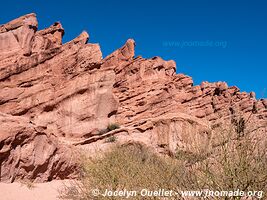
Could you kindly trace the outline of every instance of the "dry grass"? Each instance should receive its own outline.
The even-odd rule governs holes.
[[[266,131],[264,135],[256,131],[250,132],[249,127],[241,132],[239,127],[231,125],[223,129],[217,133],[219,138],[217,141],[216,145],[213,146],[211,154],[206,159],[199,163],[195,171],[198,181],[198,188],[206,188],[210,190],[225,191],[239,190],[246,191],[263,191],[263,194],[267,194],[267,148]],[[220,199],[240,199],[240,197],[236,197],[234,198],[217,198]],[[216,199],[215,197],[210,199]]]
[[[177,160],[173,159],[160,157],[145,147],[139,144],[132,144],[128,145],[115,147],[113,150],[107,153],[99,159],[89,159],[84,163],[83,172],[83,177],[80,183],[76,183],[76,187],[69,188],[65,194],[65,198],[82,200],[83,199],[104,199],[103,197],[94,197],[91,195],[92,189],[96,188],[103,192],[107,189],[114,190],[121,190],[125,189],[130,190],[140,190],[144,188],[155,190],[160,188],[169,189],[177,188],[177,173],[181,172],[181,168],[177,168]],[[132,199],[146,199],[143,197],[135,197]],[[114,199],[107,197],[105,199]]]
[[[31,190],[35,188],[36,186],[32,180],[20,180],[21,185],[25,185],[27,188]]]
[[[92,196],[92,189],[99,189],[102,194],[107,189],[115,191],[125,189],[129,191],[133,190],[138,191],[144,188],[155,190],[161,189],[172,190],[201,190],[206,189],[218,191],[233,191],[238,189],[244,191],[263,191],[264,195],[267,191],[267,172],[266,168],[267,164],[267,141],[262,133],[258,135],[255,129],[252,133],[247,126],[240,133],[240,128],[236,127],[239,123],[216,130],[215,137],[212,148],[207,148],[207,152],[202,150],[194,152],[190,152],[179,150],[174,158],[159,156],[147,148],[139,144],[134,144],[121,146],[117,146],[113,149],[97,159],[85,159],[83,165],[82,176],[80,181],[67,188],[63,196],[67,199],[80,200],[103,199],[123,199],[125,198],[106,197],[100,196],[96,197]],[[211,197],[205,199],[242,199],[239,197]],[[138,196],[131,199],[145,199],[147,198]],[[150,197],[146,199],[158,199]]]

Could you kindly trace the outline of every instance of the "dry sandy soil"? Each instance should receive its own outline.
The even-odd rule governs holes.
[[[11,183],[0,183],[0,188],[1,194],[0,199],[3,200],[59,200],[58,195],[59,197],[59,192],[66,183],[66,181],[58,180],[53,180],[55,181],[44,183],[34,183],[32,186],[34,187],[29,187],[29,184],[17,182]]]

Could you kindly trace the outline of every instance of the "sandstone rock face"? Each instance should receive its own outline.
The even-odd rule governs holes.
[[[88,150],[87,153],[92,153],[92,149],[96,146],[98,150],[105,149],[109,144],[104,140],[115,134],[120,143],[134,141],[141,142],[154,148],[159,152],[172,154],[179,148],[188,148],[192,142],[208,145],[212,127],[224,120],[230,119],[234,116],[239,115],[256,120],[256,125],[266,131],[267,115],[267,99],[256,100],[254,93],[241,93],[237,87],[229,87],[223,82],[212,83],[204,82],[200,85],[194,86],[191,78],[182,74],[176,74],[176,65],[174,61],[165,61],[159,57],[148,59],[136,57],[134,52],[135,44],[134,40],[129,39],[124,46],[103,59],[99,45],[87,43],[89,36],[85,31],[68,43],[62,44],[64,30],[61,24],[57,22],[45,30],[37,30],[38,24],[35,14],[29,14],[12,21],[0,27],[0,144],[0,177],[2,181],[12,181],[22,178],[32,179],[36,181],[44,181],[74,177],[77,164],[72,158],[73,152],[80,148]],[[103,131],[108,124],[117,122],[121,128],[110,132]]]
[[[56,137],[51,134],[47,134],[43,127],[33,125],[26,117],[11,116],[6,114],[0,113],[1,132],[0,137],[0,163],[1,181],[13,181],[18,178],[30,179],[34,179],[37,181],[47,181],[58,178],[65,178],[76,173],[77,167],[75,162],[72,162],[74,155],[71,151],[71,148],[61,145]]]

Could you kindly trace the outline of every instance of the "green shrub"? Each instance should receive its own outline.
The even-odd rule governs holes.
[[[115,123],[112,123],[108,125],[107,130],[110,131],[117,129],[121,128],[120,127],[119,124]]]

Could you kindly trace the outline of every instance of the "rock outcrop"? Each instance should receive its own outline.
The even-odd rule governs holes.
[[[131,39],[122,47],[103,59],[99,45],[88,43],[89,36],[85,31],[68,43],[62,44],[64,30],[61,24],[57,22],[45,30],[37,30],[38,24],[35,14],[29,14],[0,26],[0,165],[0,178],[4,181],[12,181],[23,178],[32,179],[36,181],[46,181],[59,178],[76,177],[75,171],[78,165],[73,160],[73,152],[80,148],[90,150],[96,145],[101,149],[107,146],[105,139],[115,134],[120,142],[138,141],[150,146],[163,153],[174,153],[177,148],[186,148],[193,141],[201,143],[208,143],[211,136],[210,129],[222,120],[227,120],[239,115],[256,120],[258,128],[267,129],[267,99],[256,100],[254,93],[242,93],[236,86],[228,87],[225,82],[210,83],[204,82],[200,85],[194,86],[191,78],[182,74],[176,74],[176,65],[174,61],[165,61],[159,57],[148,59],[140,57],[135,57],[135,42]],[[111,123],[118,123],[122,128],[108,132],[103,130]]]
[[[0,171],[1,177],[0,181],[13,181],[18,178],[27,179],[34,179],[37,181],[47,181],[59,178],[65,178],[77,174],[76,170],[78,169],[77,163],[75,160],[75,151],[72,151],[72,147],[62,146],[55,135],[46,133],[45,127],[36,126],[30,122],[27,118],[18,116],[11,116],[6,114],[0,113],[1,132],[0,137],[0,164],[1,166]]]

